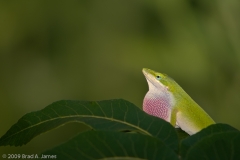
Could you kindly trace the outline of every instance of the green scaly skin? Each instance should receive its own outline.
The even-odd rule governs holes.
[[[174,126],[179,127],[186,132],[191,135],[196,133],[210,125],[215,123],[211,117],[187,94],[174,80],[165,74],[160,73],[143,67],[143,73],[148,81],[149,90],[144,98],[143,109],[146,113],[164,119],[169,122]]]

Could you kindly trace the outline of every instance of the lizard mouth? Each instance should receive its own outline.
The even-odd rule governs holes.
[[[145,68],[143,69],[143,73],[147,81],[157,88],[157,87],[152,79],[148,77],[152,77],[152,75],[148,76],[150,75],[144,70],[148,70]]]

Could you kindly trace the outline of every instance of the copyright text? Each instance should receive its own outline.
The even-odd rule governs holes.
[[[7,159],[56,159],[57,157],[57,155],[48,155],[40,154],[42,155],[34,154],[4,154],[3,153],[2,158]]]

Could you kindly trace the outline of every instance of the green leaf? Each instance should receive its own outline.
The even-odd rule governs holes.
[[[208,127],[193,135],[181,141],[180,148],[180,153],[184,158],[190,148],[196,143],[200,141],[210,135],[212,135],[218,133],[222,133],[230,131],[238,131],[238,130],[229,125],[225,124],[221,124],[219,123],[220,124],[215,124]]]
[[[146,135],[153,136],[159,138],[171,148],[177,151],[178,147],[178,138],[176,133],[173,127],[168,123],[161,119],[149,115],[144,112],[133,104],[127,101],[123,100],[108,100],[95,102],[79,101],[63,100],[54,103],[50,105],[39,111],[29,113],[25,115],[15,124],[8,130],[6,134],[1,137],[0,141],[0,145],[13,145],[17,146],[25,144],[31,140],[31,139],[40,134],[70,122],[79,122],[84,123],[89,126],[96,130],[105,130],[118,131],[127,130],[136,131]]]
[[[240,132],[236,131],[228,131],[230,132],[225,132],[213,134],[206,137],[201,140],[190,149],[189,150],[186,156],[186,160],[190,160],[194,159],[197,160],[208,159],[212,160],[216,159],[221,160],[239,160],[240,158],[240,153],[239,155],[240,149]]]
[[[180,128],[175,128],[176,131],[178,136],[179,140],[180,141],[190,136],[188,135],[190,134],[188,134]]]
[[[120,132],[98,131],[88,131],[82,133],[65,143],[50,150],[44,152],[43,155],[56,155],[58,159],[79,159],[83,160],[92,159],[136,159],[143,159],[152,160],[157,159],[155,160],[161,159],[178,160],[176,153],[168,147],[160,140],[154,137],[137,133],[124,133]]]

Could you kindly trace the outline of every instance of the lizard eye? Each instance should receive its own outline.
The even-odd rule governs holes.
[[[161,78],[161,76],[157,75],[156,78],[158,80],[162,79]]]

